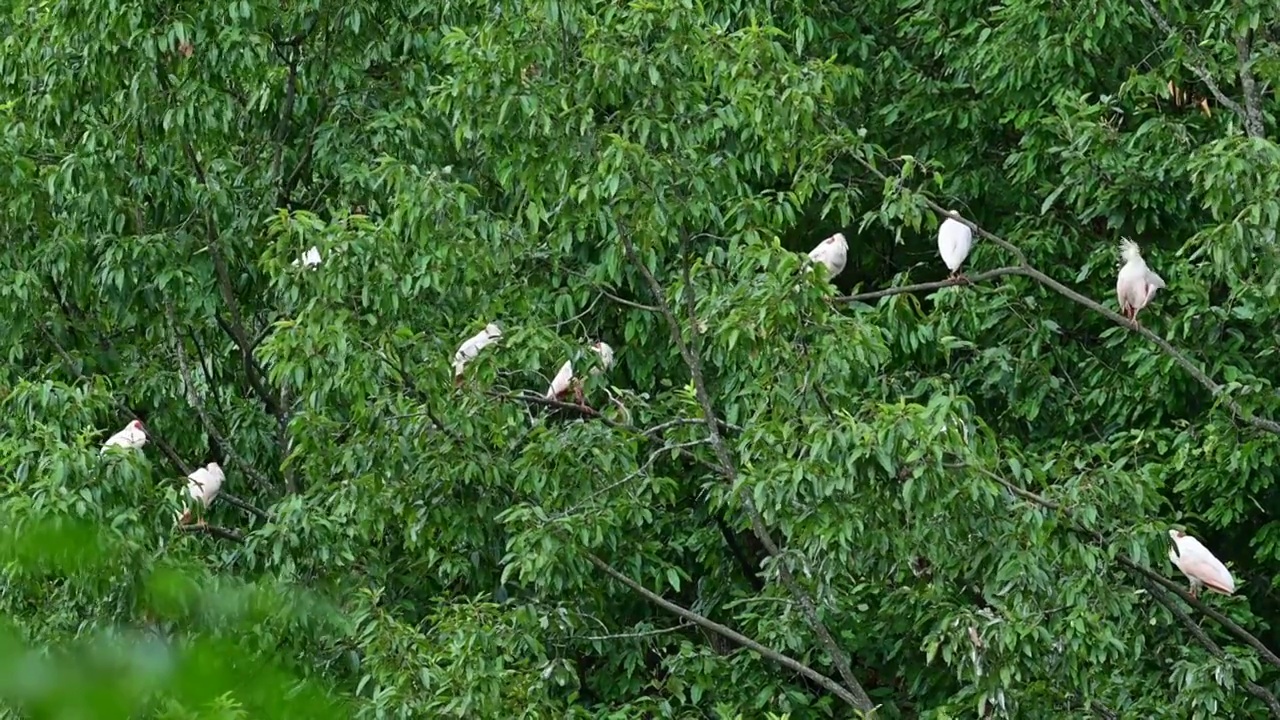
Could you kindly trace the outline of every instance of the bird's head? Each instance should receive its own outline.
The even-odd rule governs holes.
[[[502,332],[499,326],[495,323],[490,323],[486,325],[485,330],[486,334],[491,338],[498,338],[502,337]]]
[[[1128,263],[1141,258],[1140,250],[1138,245],[1125,237],[1120,244],[1121,255],[1124,262]]]
[[[847,240],[843,233],[837,232],[825,240],[824,244],[834,245],[847,248]]]
[[[1185,537],[1185,533],[1176,529],[1169,529],[1168,533],[1171,539],[1175,540],[1181,539]]]
[[[135,419],[128,424],[128,428],[145,432],[141,420]]]
[[[591,348],[600,355],[602,363],[606,369],[612,366],[614,357],[614,353],[611,347],[602,340],[593,344]]]
[[[223,475],[223,470],[217,462],[210,462],[205,466],[208,471],[216,475]]]

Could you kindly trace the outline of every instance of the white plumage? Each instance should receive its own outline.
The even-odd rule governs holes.
[[[218,463],[212,462],[205,466],[194,470],[188,475],[187,491],[191,499],[206,509],[215,501],[225,478],[224,472]],[[179,522],[184,524],[190,520],[191,509],[187,508],[180,515]]]
[[[973,243],[972,231],[970,227],[950,217],[941,222],[938,233],[938,246],[940,255],[946,265],[951,272],[951,277],[955,277],[971,250]],[[951,214],[958,214],[952,209]]]
[[[108,438],[101,449],[100,454],[105,452],[110,447],[119,447],[129,449],[139,449],[146,444],[147,438],[141,422],[135,419],[126,425],[126,427]]]
[[[322,260],[319,250],[316,246],[313,246],[303,254],[300,258],[293,261],[291,265],[296,266],[302,265],[303,267],[314,268],[320,265]]]
[[[1169,552],[1169,558],[1191,582],[1190,594],[1196,596],[1199,588],[1203,586],[1221,594],[1230,595],[1235,591],[1234,579],[1223,563],[1219,560],[1197,539],[1175,529],[1169,529],[1169,534],[1175,545]]]
[[[1165,281],[1148,267],[1141,255],[1139,247],[1130,240],[1124,239],[1121,243],[1120,248],[1124,263],[1117,276],[1116,292],[1122,314],[1131,320],[1136,320],[1137,313],[1149,303],[1157,289],[1166,287]]]
[[[842,272],[846,265],[848,246],[845,236],[841,233],[837,233],[820,242],[807,256],[814,262],[826,266],[828,279],[833,279]]]
[[[495,342],[503,336],[501,330],[495,323],[489,323],[480,332],[464,341],[455,354],[453,363],[455,376],[455,384],[462,384],[463,375],[466,364],[477,357],[481,350]]]
[[[573,378],[573,371],[571,360],[565,362],[554,377],[545,395],[546,399],[555,399],[567,391]]]
[[[552,381],[545,395],[546,399],[555,399],[567,392],[573,384],[574,374],[571,359],[563,364]],[[607,343],[597,342],[589,347],[600,356],[602,367],[606,370],[612,367],[614,359],[614,353],[612,349]],[[598,367],[592,369],[592,374],[598,373],[602,368]]]

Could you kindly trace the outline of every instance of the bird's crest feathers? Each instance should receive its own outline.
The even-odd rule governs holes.
[[[1138,245],[1125,237],[1120,244],[1120,249],[1123,260],[1127,263],[1141,258],[1141,254]]]

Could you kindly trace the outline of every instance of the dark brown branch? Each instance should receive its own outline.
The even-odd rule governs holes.
[[[187,357],[171,303],[165,302],[165,310],[173,335],[180,375],[184,385],[185,393],[190,401],[206,431],[239,469],[255,481],[261,489],[271,488],[270,481],[239,456],[218,430],[204,407],[204,400],[196,390],[190,371]]]
[[[1148,592],[1177,618],[1206,650],[1217,659],[1222,660],[1226,657],[1223,651],[1171,597],[1160,587],[1142,577],[1138,577],[1139,581],[1146,585]],[[1280,718],[1280,702],[1271,692],[1249,680],[1243,679],[1242,684],[1248,692],[1263,701],[1268,707],[1273,718]]]
[[[1269,433],[1280,435],[1280,422],[1259,417],[1247,411],[1235,401],[1224,394],[1224,388],[1210,377],[1174,346],[1142,325],[1126,318],[1095,301],[1069,288],[1030,265],[1022,251],[1010,242],[982,228],[975,223],[943,207],[925,195],[916,194],[924,204],[941,215],[952,218],[972,229],[975,233],[1014,255],[1019,260],[1019,265],[1000,268],[1007,274],[1015,274],[1029,278],[1078,304],[1090,309],[1115,323],[1140,335],[1155,344],[1158,348],[1224,404],[1236,418]],[[889,178],[871,163],[853,154],[856,161],[879,179],[887,182]]]
[[[629,260],[643,276],[656,303],[668,326],[670,334],[691,374],[696,397],[702,410],[712,447],[718,461],[720,474],[732,486],[737,486],[737,470],[722,435],[702,370],[701,357],[684,342],[679,323],[660,283],[638,254],[630,236],[619,227],[619,233]],[[822,621],[812,600],[791,574],[787,560],[772,537],[760,513],[748,493],[740,493],[741,502],[748,515],[754,533],[775,560],[782,582],[799,604],[803,614],[843,679],[851,706],[871,715],[876,707],[853,675],[847,658]],[[685,271],[685,301],[692,325],[691,329],[696,337],[696,321],[692,286]],[[688,263],[688,257],[683,257],[682,262]]]
[[[856,709],[863,705],[864,699],[857,697],[841,684],[798,661],[771,649],[725,626],[715,622],[697,613],[669,601],[624,575],[592,553],[583,551],[589,561],[599,570],[661,608],[752,651],[769,660],[804,676],[831,692]],[[866,700],[866,712],[873,712],[876,707]]]
[[[205,534],[240,543],[244,542],[243,536],[232,530],[201,522],[188,525],[182,525],[178,526],[182,532],[190,534]]]
[[[994,269],[963,278],[949,279],[933,282],[922,283],[845,296],[838,296],[832,299],[839,302],[867,301],[902,294],[929,291],[954,286],[981,282],[1001,276],[1022,274],[1022,268],[1018,266],[1009,266]]]
[[[1204,59],[1193,44],[1185,42],[1179,33],[1160,12],[1151,0],[1139,0],[1148,15],[1168,38],[1176,38],[1183,46],[1187,59],[1187,64],[1194,73],[1206,86],[1219,104],[1227,108],[1240,117],[1244,124],[1247,134],[1253,137],[1263,137],[1259,126],[1254,128],[1246,111],[1240,104],[1226,96],[1215,81]],[[1256,128],[1258,134],[1253,134]]]

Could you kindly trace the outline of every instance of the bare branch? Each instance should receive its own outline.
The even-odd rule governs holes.
[[[666,298],[663,287],[640,257],[630,236],[619,227],[619,233],[629,260],[643,276],[668,326],[670,334],[691,374],[697,399],[701,407],[711,443],[719,465],[719,473],[732,486],[737,486],[737,470],[722,435],[702,370],[700,356],[684,342],[679,322]],[[822,621],[812,600],[792,575],[787,561],[776,544],[749,494],[742,492],[739,496],[751,522],[753,532],[775,560],[781,580],[799,604],[808,623],[831,658],[845,684],[846,692],[854,707],[866,713],[873,713],[875,706],[853,675],[847,658]],[[685,302],[695,329],[696,323],[692,285],[685,270]],[[682,257],[682,262],[688,263],[688,257]]]
[[[584,550],[586,557],[595,567],[651,602],[678,616],[759,654],[763,657],[806,677],[834,694],[850,705],[869,714],[876,709],[865,697],[859,698],[833,679],[790,657],[769,648],[725,626],[715,622],[693,611],[671,602],[644,587],[618,571],[595,555]]]
[[[976,283],[1002,276],[1023,274],[1021,266],[1008,266],[994,269],[963,278],[947,279],[939,281],[922,283],[845,296],[838,296],[832,299],[837,302],[848,302],[872,300],[895,295],[933,290],[954,286]]]

